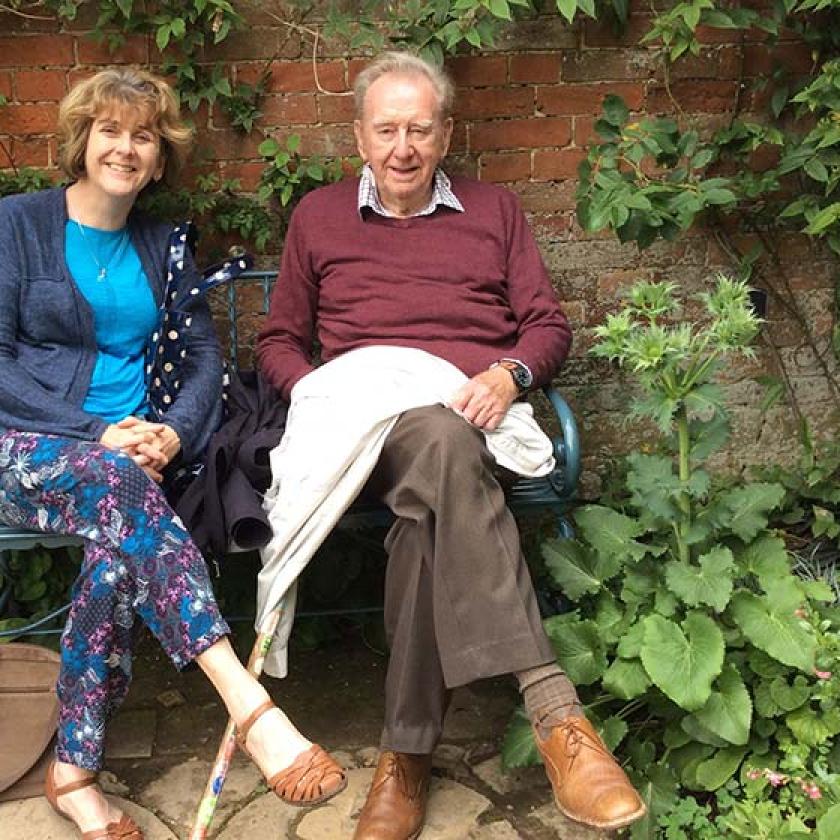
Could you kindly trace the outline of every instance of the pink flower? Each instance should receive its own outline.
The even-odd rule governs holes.
[[[757,769],[750,769],[746,774],[747,778],[751,780],[755,780],[759,778],[763,773]]]
[[[803,784],[803,789],[810,799],[815,800],[821,799],[822,795],[819,787],[815,784]]]
[[[832,676],[832,672],[828,671],[822,671],[815,668],[814,672],[817,678],[821,680],[829,680]]]
[[[785,775],[772,770],[766,769],[765,774],[771,786],[776,787],[786,783],[787,779]]]
[[[802,619],[806,619],[807,615],[806,611],[802,608],[798,608],[793,613],[795,617]]]

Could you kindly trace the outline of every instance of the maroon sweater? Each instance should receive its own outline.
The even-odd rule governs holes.
[[[451,362],[471,378],[502,357],[518,358],[531,369],[536,386],[548,382],[568,353],[572,333],[557,302],[535,242],[515,195],[500,187],[455,176],[451,184],[466,212],[439,207],[432,215],[405,219],[384,218],[366,210],[363,220],[357,210],[358,179],[347,179],[307,194],[293,213],[267,319],[258,339],[258,363],[270,382],[288,398],[293,385],[312,369],[311,353],[316,324],[324,362],[356,348],[380,344],[419,348]]]

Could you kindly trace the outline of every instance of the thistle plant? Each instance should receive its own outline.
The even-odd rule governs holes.
[[[640,282],[631,289],[629,303],[620,313],[608,316],[605,324],[595,329],[599,342],[590,350],[593,355],[616,362],[633,373],[641,387],[641,394],[633,403],[633,414],[651,418],[664,434],[676,435],[679,479],[682,486],[677,496],[680,516],[673,524],[679,556],[686,563],[690,557],[690,543],[697,534],[692,532],[691,500],[693,493],[707,486],[705,472],[698,475],[692,483],[692,433],[696,442],[720,441],[726,432],[727,423],[720,390],[713,380],[726,356],[754,357],[750,343],[759,331],[760,321],[750,305],[748,285],[719,274],[713,291],[699,295],[709,316],[706,323],[673,322],[679,311],[675,283]],[[695,453],[699,458],[708,454],[708,446],[703,446]]]
[[[727,439],[728,425],[717,375],[731,357],[750,357],[760,322],[751,309],[747,285],[718,275],[713,290],[699,296],[699,318],[686,319],[674,283],[637,283],[625,307],[598,329],[594,355],[620,364],[635,387],[631,415],[653,421],[662,435],[662,451],[631,451],[624,485],[607,503],[584,504],[574,511],[576,538],[547,540],[542,544],[543,574],[572,603],[573,609],[544,621],[560,665],[578,687],[587,710],[608,746],[618,752],[648,803],[650,814],[631,829],[632,840],[691,835],[659,832],[664,820],[676,831],[676,808],[688,793],[699,798],[677,821],[695,822],[712,793],[718,821],[735,813],[734,795],[743,804],[760,781],[783,776],[809,786],[787,789],[772,802],[822,837],[840,816],[840,753],[831,748],[840,731],[840,670],[835,668],[840,642],[833,591],[825,582],[797,577],[784,537],[771,523],[787,493],[782,483],[715,478],[706,461]],[[518,766],[537,759],[529,724],[520,713],[510,723],[502,753],[505,766]],[[737,835],[730,827],[716,837]],[[740,822],[753,825],[750,812]]]

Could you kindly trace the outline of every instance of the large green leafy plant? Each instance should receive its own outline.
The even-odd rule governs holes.
[[[634,830],[636,836],[681,836],[655,833],[658,819],[675,808],[679,789],[695,792],[719,791],[726,785],[767,785],[764,768],[783,774],[800,786],[816,784],[821,792],[801,819],[809,831],[838,795],[833,777],[832,739],[840,732],[840,679],[835,673],[839,639],[829,604],[834,594],[824,582],[797,578],[782,535],[769,527],[770,517],[785,498],[785,487],[770,481],[734,484],[716,481],[708,468],[708,457],[728,439],[728,422],[715,376],[729,357],[752,354],[750,344],[761,325],[751,309],[747,285],[719,276],[712,292],[699,295],[706,313],[699,323],[680,320],[674,284],[640,283],[631,290],[629,305],[598,328],[593,355],[616,363],[637,382],[632,414],[659,430],[660,450],[630,454],[623,492],[615,506],[587,505],[576,511],[577,540],[549,541],[542,547],[546,568],[557,587],[574,603],[575,610],[545,621],[560,663],[582,692],[610,747],[621,744],[651,807],[651,815]],[[508,764],[526,763],[534,757],[527,723],[519,715],[509,729],[504,755]],[[732,826],[718,836],[740,836]],[[786,804],[769,797],[777,810]]]

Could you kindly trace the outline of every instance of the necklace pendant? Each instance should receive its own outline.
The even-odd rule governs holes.
[[[100,267],[98,274],[97,280],[101,282],[106,279],[107,273],[107,267]]]

